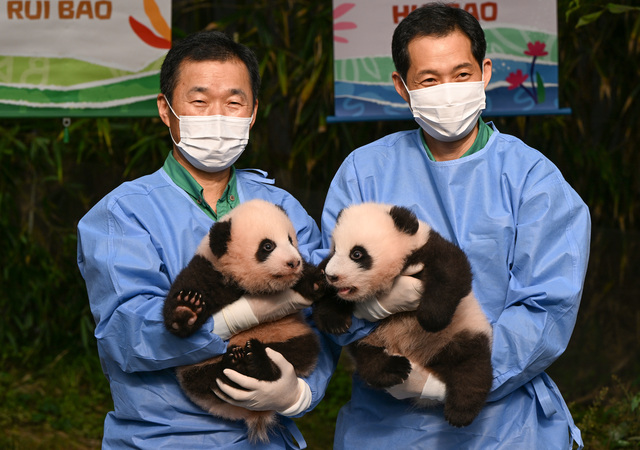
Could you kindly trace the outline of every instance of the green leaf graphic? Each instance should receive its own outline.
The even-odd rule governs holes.
[[[544,82],[539,72],[536,72],[537,95],[538,104],[540,104],[544,103],[546,96],[545,88],[544,86]]]

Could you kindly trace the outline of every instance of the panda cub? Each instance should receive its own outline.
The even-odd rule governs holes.
[[[408,377],[411,367],[409,360],[422,366],[445,385],[444,416],[451,425],[460,427],[469,425],[481,410],[492,384],[491,347],[493,330],[472,291],[472,275],[470,265],[463,251],[421,221],[407,208],[376,203],[364,203],[346,208],[339,213],[333,233],[330,255],[322,262],[328,283],[337,290],[337,296],[314,303],[314,319],[319,329],[335,334],[344,333],[350,325],[355,303],[378,297],[389,292],[396,278],[409,266],[423,264],[423,269],[416,276],[423,282],[422,296],[416,311],[398,313],[380,321],[378,326],[370,335],[351,344],[347,348],[354,359],[359,376],[372,387],[383,389],[402,383]],[[416,399],[415,405],[421,407],[430,406],[434,401]]]
[[[212,226],[208,235],[204,238],[190,262],[177,276],[164,303],[163,313],[166,328],[177,336],[187,337],[202,327],[209,317],[245,294],[273,294],[292,288],[308,299],[317,300],[324,282],[321,270],[304,261],[298,250],[295,229],[283,208],[262,200],[252,200],[241,204]],[[318,338],[299,312],[275,321],[263,323],[230,337],[227,353],[196,364],[177,368],[177,376],[183,390],[192,401],[211,414],[228,419],[245,421],[248,427],[250,440],[267,442],[269,430],[276,424],[275,411],[252,411],[229,404],[215,395],[213,388],[217,388],[216,378],[220,378],[229,384],[237,386],[222,374],[223,369],[230,368],[253,378],[270,381],[280,378],[280,371],[267,355],[264,348],[269,347],[283,355],[294,367],[298,376],[308,376],[315,367],[319,350]]]

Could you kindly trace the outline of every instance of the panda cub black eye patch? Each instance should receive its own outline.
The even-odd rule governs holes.
[[[365,248],[361,246],[356,245],[351,249],[350,254],[350,259],[360,266],[363,269],[367,270],[371,269],[372,265],[372,259]]]
[[[260,244],[256,253],[256,259],[260,262],[266,261],[271,253],[276,247],[275,242],[270,239],[263,239]]]

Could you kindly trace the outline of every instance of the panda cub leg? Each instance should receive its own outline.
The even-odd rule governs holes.
[[[306,376],[310,374],[315,367],[320,349],[319,341],[315,333],[311,332],[294,337],[282,342],[272,342],[267,344],[269,347],[283,355],[284,358],[293,365],[297,375],[302,376]]]
[[[491,345],[489,337],[485,334],[480,333],[460,332],[454,336],[453,340],[438,353],[429,363],[429,369],[434,371],[444,382],[447,390],[445,399],[444,412],[445,418],[452,426],[461,427],[469,425],[480,412],[484,405],[493,381],[491,358]]]
[[[178,367],[176,370],[181,387],[194,402],[206,410],[210,409],[214,405],[223,403],[214,393],[213,389],[217,387],[215,379],[220,378],[230,383],[230,381],[222,374],[223,365],[221,361],[223,357],[219,356],[196,364]]]
[[[266,381],[274,381],[280,378],[281,373],[279,368],[269,357],[266,352],[266,348],[269,347],[278,352],[294,366],[296,374],[304,376],[309,375],[315,366],[319,349],[319,343],[314,333],[291,338],[283,342],[274,342],[264,343],[257,339],[250,339],[244,347],[236,346],[231,347],[223,357],[223,364],[224,368],[230,368],[250,377]],[[234,385],[230,380],[225,379],[227,383]]]
[[[409,360],[402,356],[388,354],[386,350],[382,347],[374,346],[358,341],[348,346],[348,350],[355,360],[357,370],[361,378],[372,387],[381,389],[393,386],[401,383],[407,379],[411,369],[411,364]]]

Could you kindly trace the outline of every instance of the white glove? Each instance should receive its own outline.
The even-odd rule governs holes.
[[[446,392],[446,385],[427,370],[420,366],[418,366],[411,362],[412,369],[407,379],[402,383],[385,389],[387,392],[397,399],[417,398],[435,400],[440,402],[444,401]]]
[[[312,300],[307,299],[292,289],[288,289],[276,294],[266,295],[244,296],[224,308],[213,315],[214,323],[213,333],[225,340],[241,331],[251,328],[261,323],[279,319],[307,307],[311,306]]]
[[[265,348],[270,359],[280,368],[281,376],[277,381],[263,381],[251,378],[231,369],[225,369],[224,374],[232,381],[236,383],[246,390],[237,389],[224,383],[221,379],[215,379],[219,389],[214,392],[229,403],[247,409],[259,411],[272,410],[286,416],[295,416],[309,408],[312,398],[311,390],[307,383],[296,375],[293,366],[279,353],[270,348]]]
[[[358,318],[364,319],[372,322],[381,320],[395,313],[406,311],[411,311],[417,309],[422,293],[422,283],[419,279],[409,276],[420,272],[423,268],[423,264],[417,264],[409,267],[399,276],[395,279],[392,289],[385,295],[377,299],[371,299],[364,302],[358,302],[354,309],[354,316]]]

